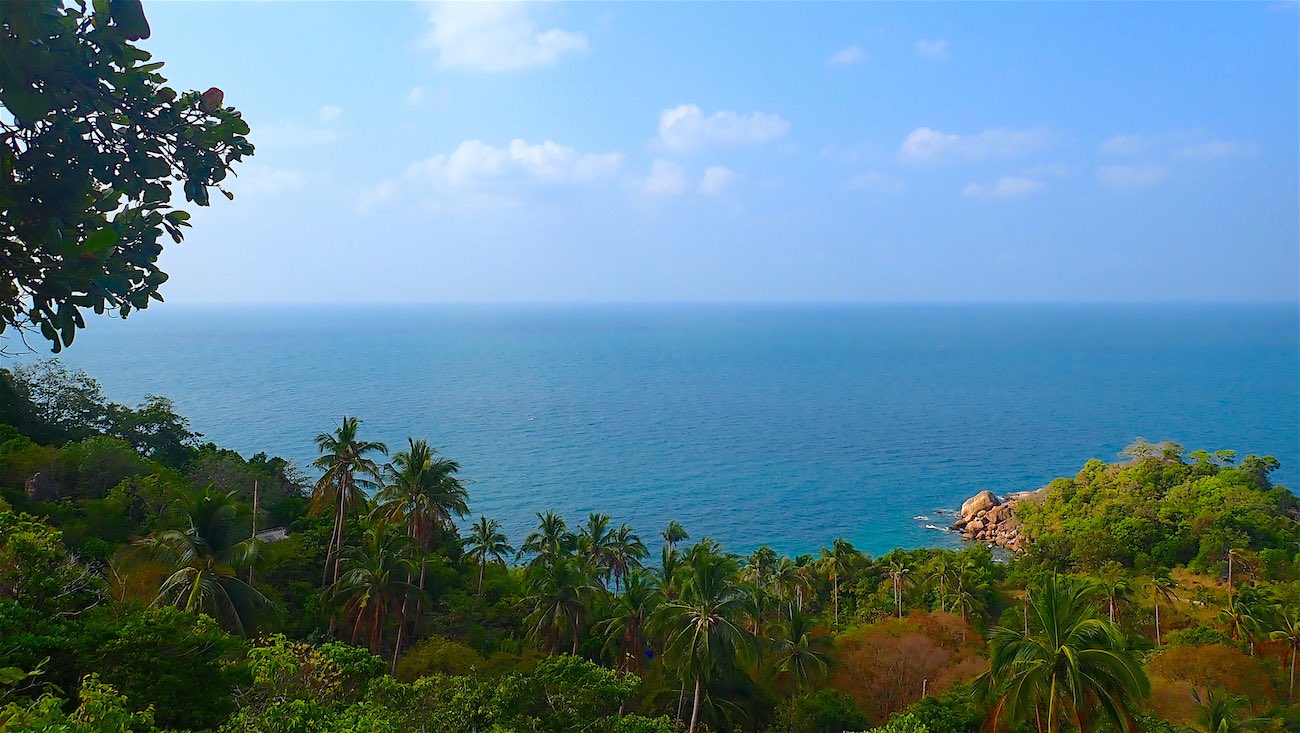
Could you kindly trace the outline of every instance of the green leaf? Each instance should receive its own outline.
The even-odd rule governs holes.
[[[119,240],[119,236],[115,229],[110,228],[106,228],[98,231],[87,237],[82,248],[83,252],[96,253],[109,249],[114,246]]]

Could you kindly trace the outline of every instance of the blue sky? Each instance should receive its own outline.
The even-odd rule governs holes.
[[[154,34],[147,44],[178,88],[220,87],[250,123],[258,150],[231,186],[237,197],[198,214],[186,242],[164,254],[170,302],[711,301],[1293,301],[1300,298],[1300,20],[1296,3],[555,4],[289,3],[153,3],[145,3]]]

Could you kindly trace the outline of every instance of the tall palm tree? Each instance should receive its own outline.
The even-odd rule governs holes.
[[[640,568],[644,559],[650,553],[634,529],[624,522],[614,533],[610,544],[609,559],[615,586],[615,593],[620,592],[620,581],[633,571]]]
[[[682,680],[692,680],[694,688],[691,718],[687,733],[695,733],[699,721],[702,687],[733,668],[737,661],[753,648],[753,638],[740,622],[748,604],[739,575],[739,568],[734,558],[721,552],[714,543],[701,542],[688,551],[682,571],[682,583],[680,597],[664,604],[656,615],[656,625],[665,631],[668,640],[664,658]]]
[[[586,525],[580,529],[578,539],[578,551],[597,571],[600,578],[607,581],[612,573],[613,558],[614,532],[610,527],[611,519],[609,515],[601,513],[590,513]]]
[[[794,694],[809,688],[829,671],[830,659],[829,653],[830,641],[828,637],[813,635],[811,626],[801,613],[795,611],[785,623],[780,625],[773,643],[775,649],[773,669],[784,680],[790,694]]]
[[[478,579],[477,600],[481,601],[483,591],[486,566],[490,559],[505,565],[505,556],[514,552],[514,548],[508,544],[506,535],[500,531],[500,523],[496,520],[483,516],[471,527],[469,536],[464,540],[465,552],[476,560],[480,570]]]
[[[1123,565],[1116,562],[1108,562],[1099,568],[1096,581],[1099,592],[1106,601],[1108,618],[1111,623],[1117,623],[1118,609],[1121,604],[1127,602],[1133,591],[1132,584]]]
[[[234,633],[247,634],[257,617],[275,608],[265,596],[240,578],[258,558],[262,543],[248,535],[248,525],[234,492],[222,492],[209,487],[194,491],[181,491],[170,509],[178,515],[179,528],[159,531],[137,542],[122,553],[119,560],[126,569],[144,563],[156,564],[169,573],[160,586],[153,605],[171,605],[190,613],[206,613]]]
[[[1247,643],[1249,654],[1253,656],[1256,633],[1260,626],[1259,612],[1256,607],[1256,599],[1253,594],[1246,592],[1229,595],[1226,606],[1217,614],[1217,619],[1226,628],[1229,635],[1235,641]]]
[[[519,551],[521,556],[530,553],[534,555],[533,563],[550,560],[572,551],[576,543],[574,536],[568,532],[566,522],[562,516],[552,511],[547,511],[544,515],[540,513],[536,514],[539,521],[538,529],[527,536]]]
[[[661,535],[666,545],[670,547],[675,548],[677,544],[689,538],[689,535],[683,526],[676,520],[671,520],[661,533]]]
[[[837,628],[839,624],[839,581],[851,562],[861,556],[854,546],[843,538],[837,538],[832,544],[832,548],[821,548],[821,566],[832,584],[834,615],[834,621]]]
[[[647,639],[648,628],[654,613],[665,599],[655,584],[652,576],[642,571],[633,571],[626,576],[626,584],[621,594],[614,597],[605,618],[593,627],[593,631],[606,637],[604,652],[613,654],[617,660],[616,668],[626,672],[640,672],[649,646]]]
[[[1289,682],[1288,705],[1294,705],[1296,662],[1297,656],[1300,655],[1300,608],[1290,606],[1281,608],[1276,615],[1275,629],[1269,632],[1269,638],[1275,641],[1283,641],[1287,644],[1290,658],[1289,665]]]
[[[909,583],[911,568],[907,566],[904,560],[900,558],[889,562],[887,569],[888,575],[892,580],[894,595],[898,618],[902,619],[903,603],[903,594],[904,586]]]
[[[777,597],[784,602],[787,607],[787,618],[792,618],[796,610],[795,606],[796,598],[801,596],[805,581],[794,561],[784,556],[778,559],[771,572],[771,582],[773,590]]]
[[[360,545],[344,549],[341,553],[343,572],[331,592],[342,607],[344,619],[351,622],[351,640],[354,644],[363,639],[371,652],[379,654],[383,646],[384,630],[394,618],[401,625],[400,609],[408,598],[421,596],[421,591],[409,581],[414,573],[418,548],[401,526],[378,522],[371,524],[365,531]],[[399,650],[395,645],[394,654]]]
[[[1134,731],[1133,712],[1150,693],[1150,684],[1138,655],[1127,647],[1117,626],[1099,617],[1092,605],[1093,588],[1082,584],[1070,584],[1054,576],[1033,592],[1027,630],[1002,626],[993,631],[990,640],[990,669],[977,679],[977,688],[992,701],[987,724],[992,731],[1004,722],[1011,727],[1032,720],[1038,733],[1053,733],[1072,725],[1080,733],[1093,733],[1107,723],[1126,733]]]
[[[558,556],[532,564],[527,571],[531,594],[523,599],[523,603],[532,609],[524,620],[530,634],[544,644],[549,654],[558,654],[565,640],[569,640],[571,653],[576,655],[594,588],[584,566],[577,558]]]
[[[678,571],[682,564],[683,554],[672,546],[666,544],[661,549],[661,558],[659,566],[659,573],[658,584],[666,598],[675,598],[678,594]]]
[[[938,589],[939,611],[946,611],[949,586],[953,584],[956,574],[956,564],[950,554],[944,551],[938,551],[929,565],[929,582],[933,583]]]
[[[380,479],[380,468],[369,455],[376,453],[387,454],[387,447],[381,442],[360,440],[358,436],[360,422],[357,418],[344,416],[338,429],[333,433],[320,433],[314,441],[322,455],[313,462],[313,466],[324,471],[313,490],[310,513],[316,515],[329,511],[334,512],[334,530],[327,550],[322,577],[322,588],[329,582],[331,563],[333,566],[333,581],[338,582],[343,533],[348,514],[364,505],[366,501],[365,490],[374,488]]]
[[[1166,572],[1157,572],[1146,584],[1152,595],[1156,642],[1157,647],[1162,644],[1160,617],[1160,604],[1162,600],[1167,603],[1172,604],[1178,597],[1176,590],[1177,584]]]

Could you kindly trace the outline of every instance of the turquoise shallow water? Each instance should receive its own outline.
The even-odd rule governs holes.
[[[261,449],[309,464],[313,437],[348,413],[362,417],[367,435],[398,447],[407,435],[426,436],[460,464],[471,485],[473,511],[502,519],[516,544],[541,510],[553,508],[578,521],[590,510],[603,510],[653,536],[670,518],[743,552],[765,542],[784,552],[810,551],[842,535],[869,552],[954,541],[912,517],[955,505],[981,488],[1022,491],[1075,471],[1088,457],[1110,458],[1135,436],[1276,455],[1284,464],[1276,479],[1294,488],[1300,465],[1300,310],[1287,306],[601,306],[184,307],[166,304],[123,321],[96,321],[63,358],[99,379],[110,399],[133,402],[149,392],[170,396],[204,436],[247,454]]]

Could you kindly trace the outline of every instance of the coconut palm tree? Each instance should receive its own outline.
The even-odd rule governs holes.
[[[675,548],[677,544],[689,538],[689,535],[682,525],[676,520],[671,520],[661,533],[661,535],[666,545],[670,547]]]
[[[536,513],[539,523],[538,528],[527,536],[519,551],[520,556],[527,554],[534,554],[533,563],[550,560],[573,551],[577,540],[567,529],[567,524],[563,517],[552,511],[548,511],[544,514]]]
[[[506,535],[500,531],[501,524],[496,520],[483,516],[471,527],[469,536],[463,541],[466,554],[476,559],[479,566],[478,586],[476,599],[481,601],[483,591],[486,565],[492,560],[504,565],[506,555],[514,553],[515,549],[508,544]]]
[[[678,571],[682,564],[682,553],[670,545],[665,544],[661,549],[661,560],[659,566],[658,586],[667,598],[676,598],[678,591]]]
[[[1133,590],[1132,584],[1123,565],[1116,562],[1107,562],[1098,569],[1096,582],[1098,591],[1106,601],[1108,618],[1111,623],[1117,623],[1119,606],[1131,597]]]
[[[955,585],[956,565],[953,558],[948,552],[940,551],[935,554],[929,565],[929,582],[938,588],[939,611],[946,611],[949,585]]]
[[[630,573],[640,568],[644,559],[650,553],[634,529],[624,522],[614,533],[610,546],[609,559],[615,586],[615,593],[620,592],[620,581]]]
[[[1297,657],[1300,653],[1300,608],[1291,606],[1281,608],[1276,615],[1275,628],[1269,634],[1270,640],[1286,642],[1289,652],[1289,682],[1288,705],[1294,705],[1296,662]]]
[[[788,692],[792,695],[809,688],[828,672],[830,664],[830,637],[813,635],[811,626],[801,613],[794,611],[787,622],[780,625],[773,641],[774,657],[773,670],[783,679]]]
[[[1205,733],[1239,733],[1247,728],[1246,721],[1242,719],[1241,713],[1250,702],[1243,696],[1231,696],[1222,690],[1208,689],[1203,697],[1198,690],[1193,690],[1192,694],[1196,705],[1195,716],[1195,726]]]
[[[374,488],[382,476],[379,467],[369,455],[376,453],[387,454],[387,447],[381,442],[359,440],[358,434],[360,422],[357,418],[344,416],[340,426],[334,433],[320,433],[314,441],[322,455],[313,462],[313,466],[324,471],[314,488],[309,512],[315,516],[327,511],[334,511],[334,530],[327,550],[322,578],[322,588],[329,582],[331,563],[333,566],[333,582],[338,581],[344,528],[348,514],[364,506],[366,502],[365,490]]]
[[[862,556],[853,545],[843,538],[837,538],[830,549],[822,548],[820,565],[832,584],[832,589],[834,613],[834,622],[837,628],[839,624],[839,581],[851,562]]]
[[[655,623],[668,637],[664,659],[682,680],[691,680],[694,689],[691,718],[687,733],[695,733],[699,722],[702,688],[733,668],[737,660],[753,649],[754,640],[741,623],[748,604],[739,575],[739,568],[734,558],[721,552],[715,543],[703,541],[688,551],[681,570],[682,580],[680,597],[664,604],[656,615]]]
[[[247,522],[234,492],[222,492],[209,487],[200,490],[180,492],[169,510],[177,514],[179,528],[159,531],[135,543],[120,555],[119,562],[125,569],[146,563],[162,567],[168,574],[160,586],[153,604],[174,606],[190,613],[207,613],[230,631],[245,635],[259,617],[275,607],[265,596],[240,578],[258,558],[262,543],[249,535]]]
[[[590,513],[586,525],[580,529],[578,539],[578,551],[596,570],[601,580],[607,581],[612,573],[613,559],[614,531],[610,528],[611,519],[609,515],[601,513]]]
[[[801,596],[805,581],[796,563],[789,558],[783,556],[778,559],[771,573],[771,585],[775,594],[787,607],[787,618],[792,618],[796,609],[795,605],[796,599]]]
[[[1004,722],[1009,728],[1031,720],[1039,733],[1057,733],[1063,726],[1076,728],[1079,733],[1093,733],[1107,723],[1127,733],[1134,730],[1133,712],[1150,693],[1150,684],[1138,655],[1127,647],[1119,627],[1097,616],[1090,587],[1082,584],[1070,584],[1054,575],[1032,594],[1027,630],[1003,626],[993,630],[990,641],[990,669],[977,679],[977,689],[992,702],[987,723],[991,731]]]
[[[1176,592],[1177,584],[1166,572],[1158,572],[1146,584],[1152,595],[1156,643],[1159,647],[1162,643],[1160,619],[1160,605],[1161,601],[1171,604],[1179,598]]]
[[[892,582],[898,618],[902,619],[903,603],[903,594],[904,586],[909,584],[911,568],[907,566],[902,557],[889,562],[887,566],[887,572]]]
[[[530,634],[544,644],[549,654],[558,654],[564,641],[569,639],[571,653],[576,654],[592,597],[595,588],[584,566],[576,557],[554,556],[544,561],[532,563],[528,570],[528,581],[531,594],[522,600],[531,610],[524,620]]]
[[[1248,643],[1248,653],[1253,656],[1255,638],[1260,625],[1257,597],[1248,590],[1240,593],[1229,595],[1227,603],[1217,616],[1218,621],[1226,628],[1229,635],[1235,641]]]
[[[641,672],[649,644],[647,640],[648,628],[653,615],[665,598],[656,586],[653,577],[645,571],[631,571],[626,577],[626,584],[621,594],[614,597],[604,619],[593,627],[593,632],[603,635],[607,639],[603,651],[617,658],[616,668],[626,672]]]
[[[409,581],[414,573],[419,549],[401,526],[376,521],[366,528],[360,545],[342,550],[342,573],[331,594],[342,608],[344,620],[351,622],[351,641],[355,644],[363,640],[372,653],[379,654],[382,648],[385,629],[394,619],[401,626],[400,610],[409,598],[417,598],[423,593]],[[395,645],[394,655],[399,651]]]

